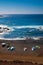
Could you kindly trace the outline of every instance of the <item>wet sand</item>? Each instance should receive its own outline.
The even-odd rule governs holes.
[[[15,64],[15,65],[38,65],[38,64],[43,64],[43,39],[41,39],[36,41],[35,40],[29,39],[29,40],[0,40],[0,59],[1,61],[0,62],[2,65],[5,65],[6,62],[6,65],[11,65],[12,62],[12,65],[14,65]],[[6,47],[5,48],[2,47],[1,43],[5,42],[4,43],[9,43],[10,44],[10,46],[13,46],[16,48],[14,51],[8,51]],[[32,52],[31,48],[33,47],[34,45],[39,45],[40,46],[40,49],[34,52]],[[25,46],[27,48],[27,51],[25,51],[23,50]],[[19,63],[19,61],[22,63]],[[15,64],[16,62],[17,64]],[[5,62],[5,61],[7,61]],[[22,61],[22,62],[21,62]]]

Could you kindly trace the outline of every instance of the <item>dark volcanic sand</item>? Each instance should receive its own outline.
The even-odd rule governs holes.
[[[1,64],[0,65],[3,64],[1,65],[5,65],[5,64],[6,63],[6,65],[8,64],[8,65],[12,65],[10,64],[14,65],[14,62],[13,62],[11,61],[17,61],[18,60],[19,61],[23,61],[23,63],[21,63],[17,62],[17,64],[15,63],[15,65],[30,65],[34,65],[32,64],[33,63],[35,63],[36,63],[36,64],[34,64],[35,65],[37,65],[38,62],[38,64],[43,64],[43,39],[42,39],[38,41],[39,40],[35,41],[30,39],[28,40],[11,40],[13,41],[7,40],[0,40],[0,60],[3,60],[2,64],[0,61]],[[8,51],[6,47],[4,48],[3,49],[1,44],[2,42],[9,43],[10,43],[10,46],[15,46],[16,49],[13,51]],[[34,52],[31,51],[32,46],[34,46],[35,45],[39,45],[41,48],[38,50]],[[27,51],[24,52],[23,48],[26,47],[27,47]],[[6,60],[6,61],[10,61],[12,62],[7,62],[3,62]],[[32,62],[32,63],[30,63],[28,62]]]

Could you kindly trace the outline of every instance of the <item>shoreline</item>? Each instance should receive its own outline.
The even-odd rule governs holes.
[[[43,35],[42,37],[40,36],[37,37],[36,35],[36,37],[34,36],[30,37],[26,37],[20,38],[21,37],[13,38],[0,38],[0,40],[30,40],[28,39],[34,40],[38,40],[43,39]]]

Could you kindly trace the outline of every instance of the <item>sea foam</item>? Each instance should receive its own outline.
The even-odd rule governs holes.
[[[0,40],[27,40],[32,39],[30,40],[34,39],[32,40],[38,40],[43,39],[43,37],[30,37],[26,38],[28,37],[21,38],[17,37],[18,38],[0,38]]]
[[[17,29],[28,28],[32,28],[40,30],[38,31],[43,31],[43,26],[39,25],[41,26],[13,26],[13,28]]]

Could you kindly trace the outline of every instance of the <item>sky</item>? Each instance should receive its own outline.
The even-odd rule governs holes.
[[[43,14],[43,0],[0,0],[0,14]]]

